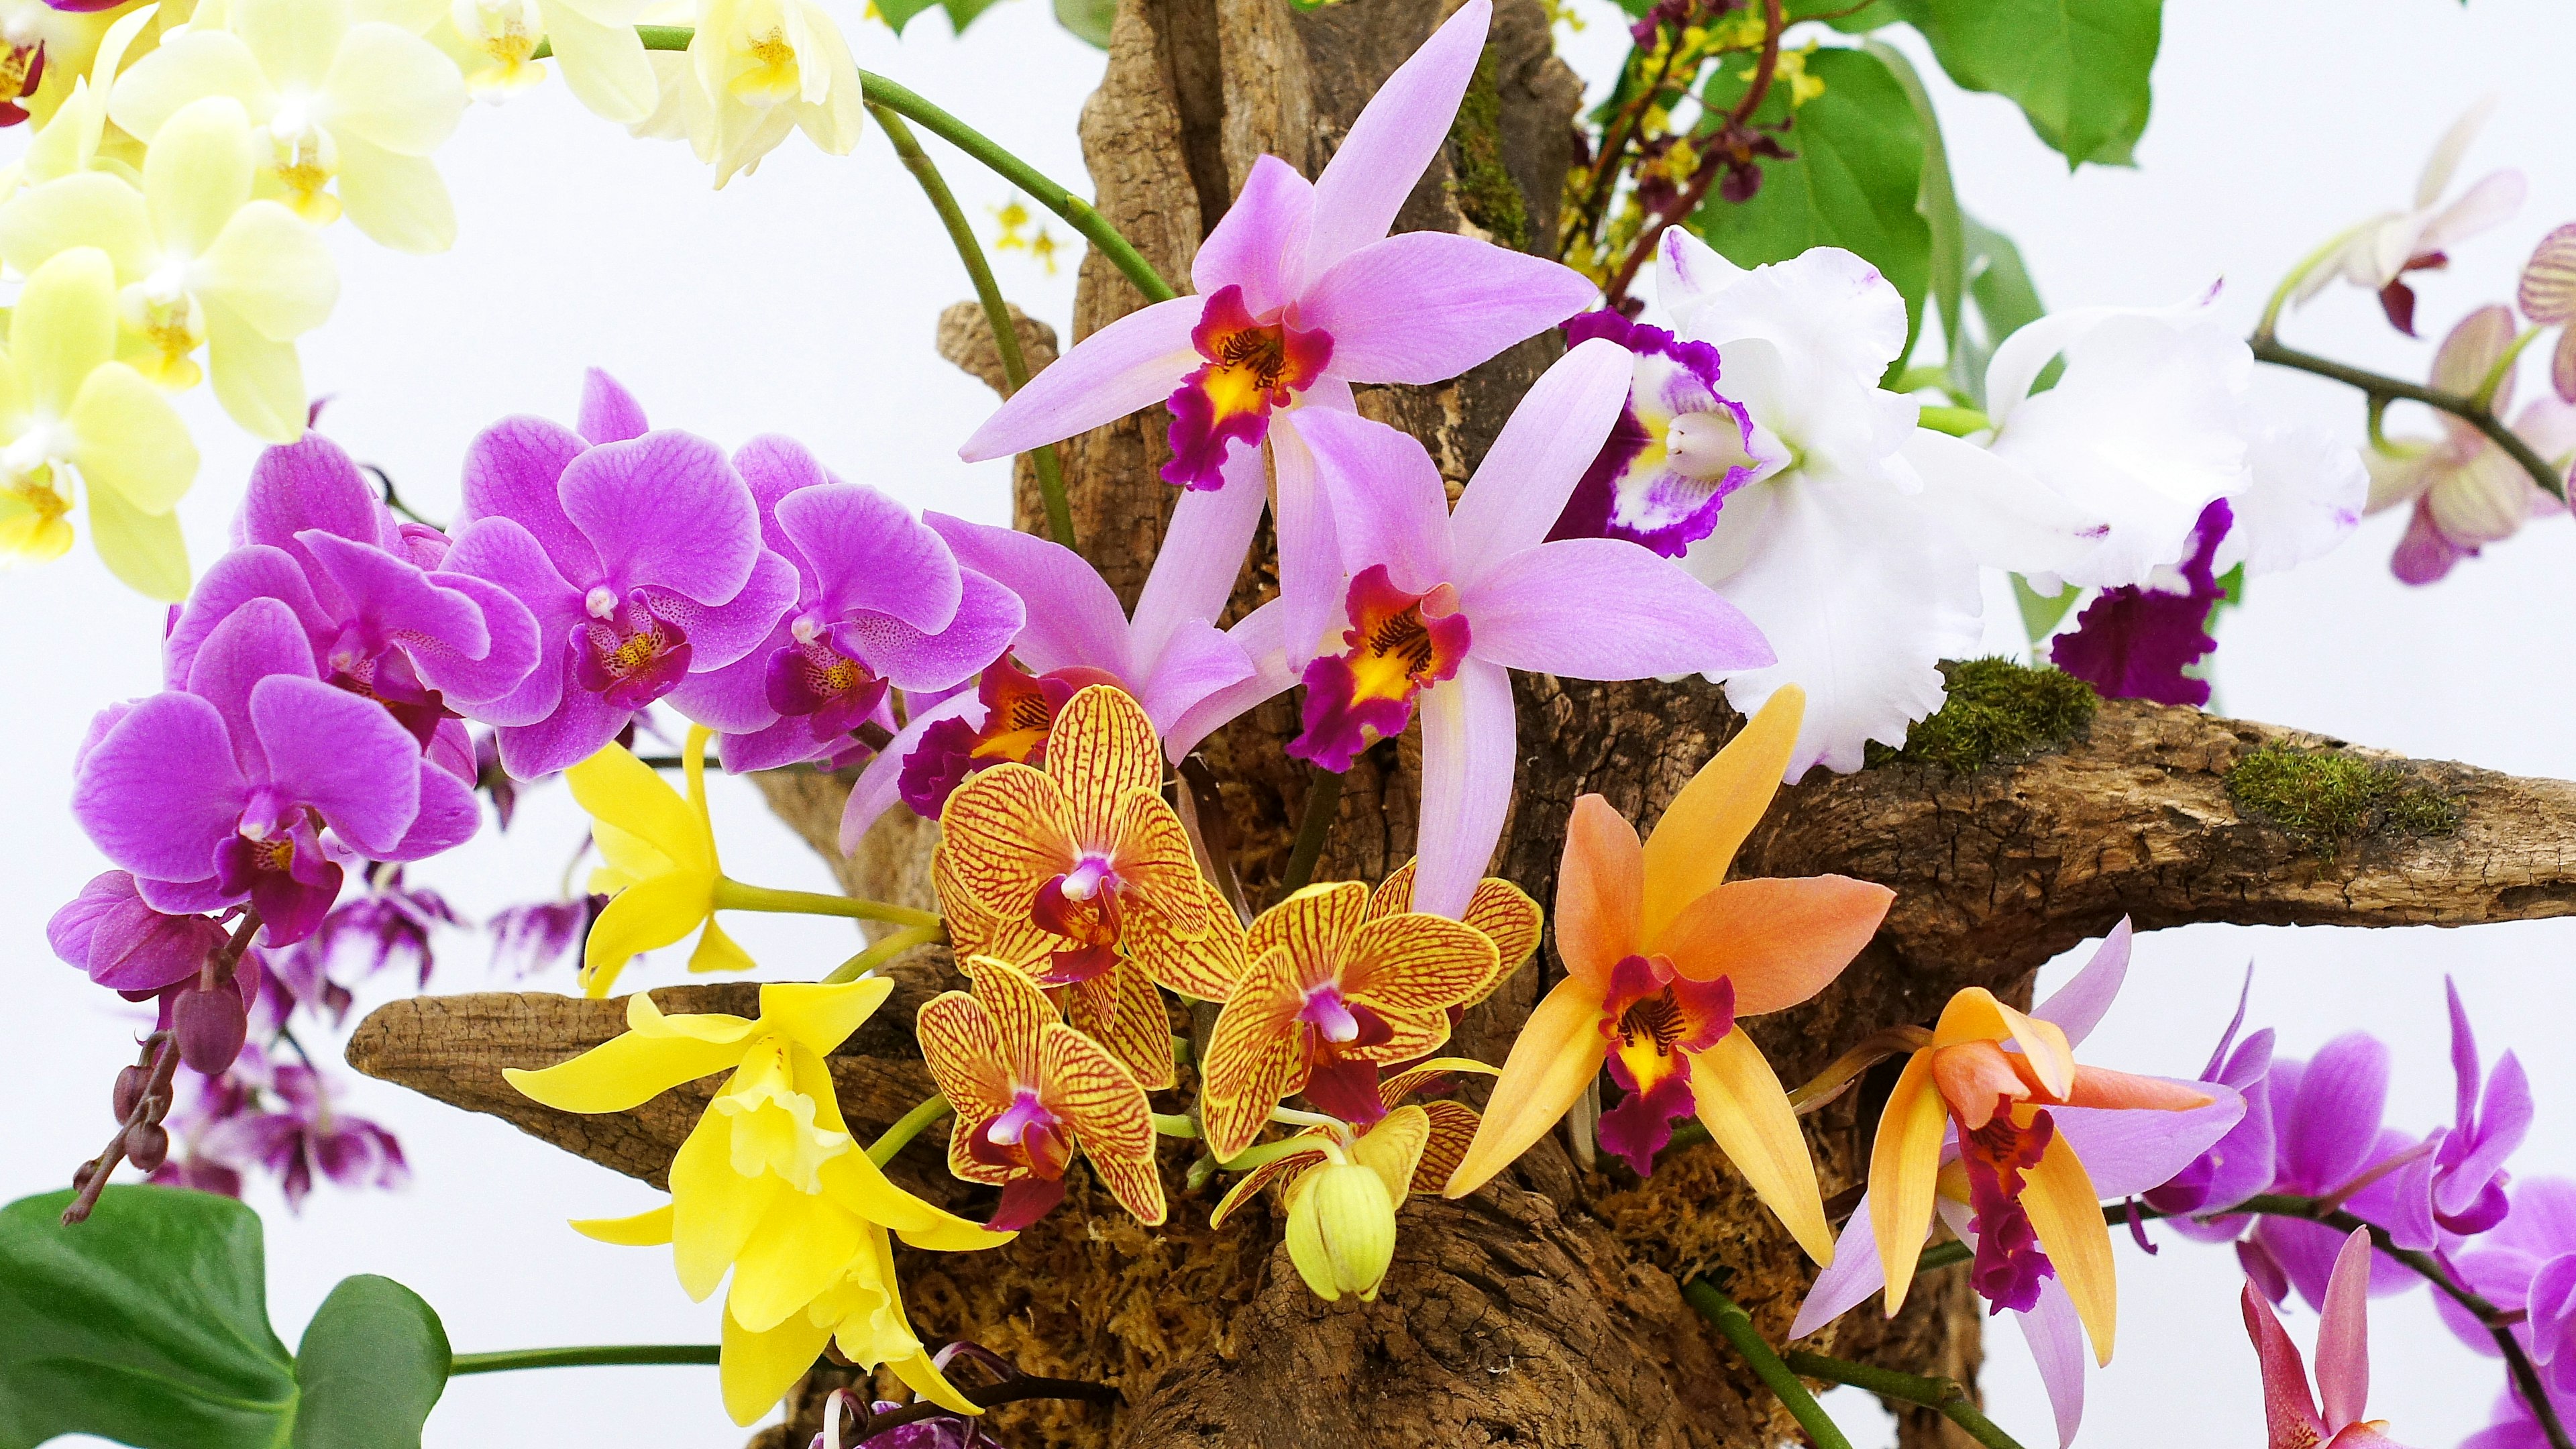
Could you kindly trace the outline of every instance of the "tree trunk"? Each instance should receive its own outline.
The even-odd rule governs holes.
[[[1582,1164],[1553,1136],[1490,1187],[1459,1203],[1417,1199],[1404,1209],[1395,1266],[1376,1304],[1317,1302],[1290,1267],[1275,1223],[1252,1211],[1219,1234],[1205,1224],[1215,1193],[1181,1190],[1190,1144],[1166,1146],[1171,1222],[1142,1229],[1078,1174],[1066,1204],[1007,1248],[974,1255],[903,1254],[907,1301],[924,1336],[973,1338],[1037,1373],[1106,1380],[1125,1392],[1123,1411],[1034,1403],[995,1412],[1009,1443],[1322,1449],[1470,1444],[1759,1446],[1794,1440],[1794,1425],[1680,1298],[1679,1282],[1710,1274],[1779,1342],[1810,1277],[1793,1244],[1709,1145],[1678,1150],[1642,1182],[1614,1163]],[[1798,1081],[1880,1026],[1928,1020],[1953,990],[1971,983],[2024,994],[2039,963],[2128,913],[2143,930],[2191,921],[2462,924],[2576,912],[2576,786],[2389,759],[2290,731],[2127,702],[2100,706],[1987,668],[1956,678],[1953,739],[1788,790],[1737,866],[1742,875],[1851,874],[1897,889],[1886,928],[1818,1001],[1750,1026],[1787,1081]],[[1175,283],[1258,155],[1273,151],[1315,175],[1372,91],[1443,17],[1439,0],[1349,0],[1306,14],[1279,0],[1121,0],[1107,72],[1081,123],[1101,210]],[[352,1039],[352,1063],[656,1183],[714,1085],[700,1082],[626,1115],[574,1118],[519,1098],[498,1070],[560,1061],[621,1029],[621,1005],[532,994],[418,999],[383,1007]],[[1645,828],[1740,722],[1713,688],[1519,678],[1519,790],[1493,869],[1549,902],[1571,802],[1596,791]],[[1550,245],[1580,86],[1554,55],[1539,0],[1499,0],[1487,58],[1448,151],[1405,206],[1399,228],[1469,229],[1536,250]],[[1082,550],[1132,605],[1174,493],[1157,479],[1167,418],[1158,408],[1074,440],[1062,450]],[[1282,751],[1298,720],[1281,698],[1207,741],[1237,871],[1256,908],[1276,896],[1308,781]],[[1363,389],[1361,409],[1420,436],[1455,490],[1557,346],[1541,337],[1442,387]],[[944,951],[926,947],[900,965],[897,997],[831,1061],[846,1116],[864,1137],[932,1090],[908,1031],[914,1009],[955,976]],[[769,799],[861,894],[926,905],[929,825],[897,812],[846,862],[833,846],[846,780],[795,770],[762,778]],[[1317,878],[1379,879],[1411,854],[1419,748],[1412,736],[1371,749],[1349,775]],[[1960,1273],[1942,1273],[1889,1325],[1865,1308],[1816,1336],[1817,1347],[1974,1382],[1980,1315]],[[1494,1061],[1559,968],[1551,950],[1463,1023],[1453,1049]],[[1808,1120],[1827,1195],[1854,1183],[1870,1127],[1861,1091]],[[902,1185],[972,1216],[990,1209],[991,1193],[946,1176],[935,1130],[891,1168]],[[1131,285],[1096,254],[1085,258],[1074,325],[1084,335],[1142,304]],[[990,337],[974,313],[951,313],[940,350],[991,380]],[[664,1010],[749,1010],[752,986],[664,989]],[[1240,612],[1274,585],[1265,532],[1235,599]],[[1907,1445],[1950,1442],[1947,1422],[1920,1412],[1899,1420]],[[826,1368],[779,1443],[805,1443]],[[1024,460],[1018,520],[1042,527]],[[1028,324],[1033,364],[1053,357],[1052,337]]]

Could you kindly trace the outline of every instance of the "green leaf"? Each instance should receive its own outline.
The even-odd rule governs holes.
[[[1959,207],[1942,133],[1930,96],[1909,61],[1896,49],[1874,39],[1863,41],[1863,50],[1881,62],[1906,96],[1923,139],[1923,163],[1915,207],[1926,223],[1929,241],[1927,254],[1930,293],[1943,321],[1946,357],[1957,358],[1962,330],[1966,270],[1963,215]]]
[[[939,0],[876,0],[876,10],[891,30],[899,36],[912,19],[933,7]]]
[[[2019,574],[2012,574],[2010,579],[2028,637],[2035,646],[2048,638],[2082,598],[2084,590],[2070,585],[2063,585],[2055,596],[2041,595]]]
[[[1922,131],[1901,84],[1876,57],[1856,49],[1821,49],[1806,59],[1806,73],[1823,81],[1826,89],[1795,111],[1793,126],[1780,137],[1794,158],[1761,160],[1763,183],[1754,198],[1738,205],[1713,195],[1689,221],[1689,228],[1737,265],[1752,266],[1794,257],[1814,246],[1846,247],[1876,265],[1907,300],[1911,328],[1919,329],[1930,273],[1931,232],[1916,208],[1925,155]],[[1736,67],[1723,67],[1710,85],[1710,105],[1723,110],[1739,99],[1746,84]],[[1774,87],[1755,119],[1772,124],[1789,114],[1784,88]]]
[[[978,17],[995,4],[998,0],[940,0],[941,7],[948,16],[954,33],[962,35]]]
[[[255,1212],[230,1198],[168,1188],[111,1185],[86,1223],[66,1228],[58,1219],[73,1195],[64,1191],[21,1200],[0,1211],[0,1449],[28,1449],[65,1432],[91,1433],[143,1449],[269,1449],[284,1443],[296,1400],[293,1364],[266,1319],[261,1225]]]
[[[321,1305],[305,1331],[293,1368],[303,1396],[293,1424],[292,1449],[419,1449],[422,1425],[444,1390],[452,1358],[439,1316],[417,1294],[389,1278],[361,1274],[343,1279]]]
[[[1108,49],[1116,7],[1115,0],[1053,0],[1054,15],[1062,27],[1087,43],[1104,50]]]
[[[2150,73],[2159,48],[2162,0],[1903,0],[1903,15],[1923,33],[1946,72],[1965,89],[2001,94],[2018,103],[2035,132],[2074,166],[2085,163],[2133,165],[2132,151],[2147,125],[2151,106]]]

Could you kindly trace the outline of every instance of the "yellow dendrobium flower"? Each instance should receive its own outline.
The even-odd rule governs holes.
[[[615,124],[632,125],[651,115],[659,99],[659,84],[635,25],[648,8],[648,0],[456,0],[440,7],[445,24],[431,31],[430,38],[457,56],[470,91],[479,99],[498,101],[527,90],[544,80],[545,65],[533,56],[541,40],[549,45],[570,90],[585,107]]]
[[[800,129],[826,154],[845,155],[856,145],[865,118],[855,58],[838,26],[815,0],[699,0],[693,37],[684,58],[654,57],[661,84],[660,102],[653,114],[632,127],[636,134],[689,140],[699,158],[717,166],[716,186],[751,170],[793,130]]]
[[[104,250],[83,246],[62,252],[35,269],[9,318],[7,352],[0,356],[0,519],[0,564],[48,561],[70,548],[74,484],[86,493],[94,545],[113,575],[148,596],[175,603],[186,598],[191,575],[174,507],[194,479],[199,455],[172,406],[133,368],[113,360],[117,339],[115,267]]]
[[[329,251],[311,229],[278,202],[251,199],[257,163],[249,120],[238,101],[215,95],[183,108],[165,123],[145,159],[141,191],[105,171],[85,171],[45,183],[0,206],[0,258],[25,273],[72,246],[96,246],[115,264],[127,360],[153,382],[171,390],[192,386],[201,375],[193,353],[205,344],[218,398],[243,428],[271,442],[293,442],[304,430],[308,400],[293,340],[328,317],[339,285]]]
[[[456,65],[427,41],[392,22],[353,19],[349,0],[233,0],[221,18],[202,13],[119,76],[108,101],[111,120],[149,145],[179,110],[207,96],[228,95],[241,103],[263,142],[258,191],[283,201],[308,222],[322,226],[342,215],[378,244],[408,252],[438,252],[453,244],[456,226],[452,200],[428,155],[451,134],[469,98]]]
[[[636,954],[674,944],[702,925],[705,929],[688,965],[692,971],[746,970],[757,963],[714,922],[715,896],[722,873],[707,806],[703,753],[711,731],[693,725],[682,752],[688,793],[685,799],[623,746],[612,744],[564,772],[574,798],[593,819],[593,836],[606,863],[593,872],[588,888],[614,897],[593,924],[586,942],[582,975],[588,996],[605,998],[625,964]]]
[[[832,1339],[854,1363],[889,1365],[921,1395],[960,1413],[980,1412],[941,1376],[902,1313],[888,1233],[919,1249],[963,1252],[1009,1241],[895,1188],[853,1138],[839,1109],[826,1057],[872,1015],[893,989],[886,977],[840,984],[764,984],[756,1020],[721,1014],[662,1014],[643,992],[628,998],[628,1032],[559,1065],[537,1071],[505,1070],[506,1080],[531,1099],[566,1112],[625,1112],[683,1083],[719,1072],[732,1072],[670,1164],[671,1203],[631,1218],[575,1222],[575,1229],[604,1242],[671,1248],[682,1287],[701,1302],[731,1273],[724,1313],[721,1371],[726,1408],[745,1425],[769,1410]]]

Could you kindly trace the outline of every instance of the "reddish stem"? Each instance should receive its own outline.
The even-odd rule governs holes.
[[[1664,230],[1695,212],[1725,168],[1726,150],[1718,149],[1703,161],[1689,184],[1668,210],[1651,213],[1625,260],[1604,291],[1604,307],[1619,311],[1629,288],[1645,259],[1654,253]],[[1741,128],[1761,105],[1776,74],[1781,39],[1785,26],[1782,0],[1764,0],[1766,33],[1751,84],[1714,135],[1722,140]]]

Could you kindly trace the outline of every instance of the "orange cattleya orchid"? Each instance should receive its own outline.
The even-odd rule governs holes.
[[[1569,974],[1539,1003],[1514,1043],[1473,1144],[1445,1192],[1455,1199],[1486,1183],[1559,1121],[1606,1064],[1630,1096],[1601,1119],[1600,1143],[1646,1173],[1679,1117],[1692,1113],[1814,1260],[1830,1263],[1832,1246],[1811,1159],[1779,1079],[1737,1021],[1801,1003],[1832,981],[1874,933],[1894,895],[1882,886],[1835,876],[1725,881],[1726,872],[1778,788],[1798,732],[1805,697],[1786,686],[1683,788],[1647,842],[1597,794],[1578,799],[1570,822],[1556,905],[1556,940]]]
[[[1421,912],[1373,913],[1370,888],[1360,882],[1334,882],[1301,889],[1254,921],[1246,936],[1250,966],[1220,1011],[1208,1043],[1201,1108],[1207,1150],[1223,1162],[1251,1145],[1279,1099],[1302,1090],[1320,1110],[1364,1126],[1383,1114],[1377,1093],[1379,1065],[1421,1057],[1447,1041],[1452,1026],[1448,1010],[1491,988],[1500,954],[1494,940],[1474,926]]]
[[[2053,1270],[2075,1305],[2100,1364],[2112,1357],[2116,1291],[2110,1238],[2090,1176],[2046,1109],[2050,1107],[2184,1111],[2210,1104],[2213,1097],[2177,1083],[2077,1064],[2061,1027],[2003,1004],[1984,988],[1961,989],[1946,1005],[1928,1042],[1910,1056],[1883,1110],[1869,1168],[1870,1223],[1886,1278],[1885,1311],[1892,1318],[1905,1301],[1943,1184],[1942,1153],[1948,1127],[1957,1126],[1964,1193],[1979,1223],[1980,1248],[1997,1245],[2002,1269],[2018,1260],[2033,1276]]]
[[[922,1052],[957,1119],[949,1139],[949,1169],[961,1180],[1002,1187],[1002,1198],[988,1226],[994,1231],[1019,1231],[1050,1211],[1065,1195],[1063,1172],[1078,1146],[1110,1193],[1145,1226],[1164,1222],[1167,1208],[1155,1158],[1156,1136],[1146,1090],[1102,1045],[1063,1023],[1041,989],[1023,973],[991,957],[967,960],[973,993],[947,992],[922,1005],[916,1029]]]

